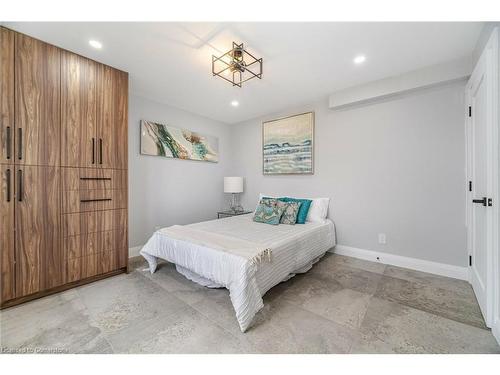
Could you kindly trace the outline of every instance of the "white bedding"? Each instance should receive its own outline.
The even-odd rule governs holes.
[[[262,296],[272,287],[298,273],[305,272],[335,244],[335,234],[333,222],[327,219],[325,223],[312,223],[289,225],[272,225],[257,223],[252,220],[252,214],[248,214],[193,224],[188,226],[196,229],[249,241],[271,248],[272,252],[271,262],[262,262],[258,264],[251,264],[248,260],[238,256],[199,245],[170,238],[159,230],[150,239],[140,252],[148,262],[152,273],[156,270],[157,259],[161,258],[176,264],[177,270],[188,278],[202,285],[210,287],[225,287],[229,289],[231,298],[241,330],[245,332],[250,326],[255,315],[263,306]]]

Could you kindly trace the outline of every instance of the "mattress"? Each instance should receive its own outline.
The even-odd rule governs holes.
[[[161,258],[176,264],[177,270],[191,280],[208,287],[225,287],[229,289],[231,298],[240,327],[243,332],[249,328],[256,312],[263,307],[262,296],[274,286],[298,273],[305,272],[331,248],[335,245],[335,233],[333,221],[327,219],[324,223],[308,222],[304,224],[288,225],[272,225],[257,223],[252,220],[253,213],[187,225],[196,229],[249,241],[272,249],[271,262],[264,261],[256,265],[249,264],[242,258],[226,253],[194,244],[169,238],[160,231],[156,231],[140,252],[149,263],[151,273],[155,271],[157,264],[157,259]]]

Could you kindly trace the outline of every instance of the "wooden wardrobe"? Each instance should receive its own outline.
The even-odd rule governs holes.
[[[126,271],[128,255],[127,182],[128,74],[70,52],[2,27],[0,31],[0,248],[1,271],[0,286],[1,308],[6,307]]]

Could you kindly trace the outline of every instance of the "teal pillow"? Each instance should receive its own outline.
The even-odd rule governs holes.
[[[285,202],[299,202],[301,203],[298,214],[297,215],[297,224],[305,224],[308,212],[310,208],[312,201],[313,200],[305,199],[299,199],[287,197],[282,197],[284,198],[279,198],[280,201]]]
[[[253,219],[256,222],[269,224],[273,225],[277,225],[280,223],[280,219],[286,206],[283,202],[276,199],[263,198],[260,202],[256,209]]]

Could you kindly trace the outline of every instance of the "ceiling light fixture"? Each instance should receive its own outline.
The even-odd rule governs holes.
[[[242,83],[254,78],[262,79],[262,70],[263,62],[262,58],[258,59],[244,49],[243,43],[239,44],[232,42],[232,49],[221,56],[220,57],[212,56],[212,70],[213,76],[218,76],[229,82],[234,86],[242,87]],[[225,77],[225,75],[229,72],[229,78]]]
[[[354,61],[355,64],[360,64],[364,62],[365,62],[366,58],[364,55],[358,55],[360,56],[356,56],[353,61]]]
[[[89,45],[97,49],[101,49],[102,47],[102,43],[96,40],[89,40]]]
[[[231,104],[234,108],[235,107],[239,106],[239,102],[237,100],[233,100],[232,102],[231,100]]]

